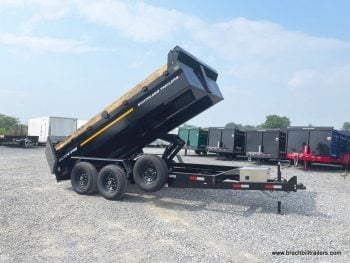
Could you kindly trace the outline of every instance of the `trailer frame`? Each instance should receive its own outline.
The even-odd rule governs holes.
[[[178,154],[185,142],[176,135],[172,134],[165,134],[160,138],[169,142],[163,153],[161,158],[164,160],[168,167],[169,175],[167,182],[167,187],[176,188],[211,189],[251,190],[274,192],[297,192],[297,190],[305,190],[306,188],[302,183],[298,183],[295,175],[288,180],[282,178],[281,167],[281,163],[277,163],[277,178],[269,179],[265,182],[242,182],[239,178],[239,169],[243,167],[236,166],[214,165],[204,164],[184,163]],[[134,184],[133,175],[133,167],[138,158],[145,154],[141,153],[132,159],[104,158],[97,157],[75,156],[69,157],[76,163],[83,161],[87,161],[93,164],[98,170],[110,164],[116,164],[124,169],[129,183]],[[282,201],[278,198],[277,205],[277,213],[282,214]],[[54,152],[50,152],[46,151],[46,155],[48,159],[53,157]],[[45,149],[54,149],[49,139],[48,144],[52,146]],[[178,158],[178,162],[173,161],[176,156]]]

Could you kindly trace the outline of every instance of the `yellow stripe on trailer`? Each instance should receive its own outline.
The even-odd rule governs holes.
[[[105,131],[113,125],[124,118],[129,114],[132,112],[133,112],[134,108],[130,108],[130,109],[121,115],[113,121],[101,129],[84,141],[79,145],[82,146],[83,146],[99,135]]]

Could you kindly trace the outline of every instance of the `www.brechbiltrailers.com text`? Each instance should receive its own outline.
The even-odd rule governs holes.
[[[342,254],[341,251],[329,251],[311,250],[295,250],[293,251],[286,250],[282,251],[274,251],[273,250],[272,255],[277,256],[338,256]]]

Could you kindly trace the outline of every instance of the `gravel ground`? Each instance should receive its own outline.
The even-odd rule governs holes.
[[[306,172],[294,167],[283,169],[283,176],[288,178],[294,175],[307,186],[307,190],[289,194],[284,198],[282,203],[284,216],[276,214],[276,201],[260,192],[246,191],[185,189],[165,188],[155,193],[144,194],[134,186],[128,187],[128,193],[122,201],[109,201],[98,195],[88,196],[80,196],[73,191],[69,181],[56,183],[54,176],[49,174],[43,148],[24,149],[0,147],[0,262],[277,262],[281,261],[294,262],[306,261],[313,262],[350,262],[350,177],[344,180],[340,175],[342,170],[334,168],[313,167],[311,171]],[[304,256],[275,256],[272,251],[340,251],[342,255]],[[190,162],[235,165],[252,165],[252,163],[232,161],[219,161],[212,157],[186,156],[183,160]],[[157,151],[149,148],[148,152]]]

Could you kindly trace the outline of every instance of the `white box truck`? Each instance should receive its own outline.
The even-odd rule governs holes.
[[[52,142],[55,143],[61,140],[72,133],[77,129],[77,118],[59,117],[55,117],[49,116],[51,117],[47,117],[33,118],[28,120],[28,136],[39,136],[38,144],[46,144],[48,136],[50,136]]]

